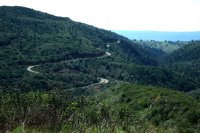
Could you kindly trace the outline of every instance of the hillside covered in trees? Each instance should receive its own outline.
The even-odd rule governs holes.
[[[199,80],[200,74],[200,56],[200,52],[199,54],[200,48],[200,41],[195,41],[190,44],[183,47],[164,57],[163,58],[164,63],[166,67],[171,69],[180,73],[182,73],[191,77],[199,82],[200,82],[200,78]]]
[[[164,40],[166,41],[162,41],[148,40],[150,41],[138,40],[135,39],[132,41],[137,42],[143,46],[149,47],[151,48],[155,48],[161,50],[165,53],[172,53],[173,51],[178,49],[190,43],[189,41],[170,41]]]
[[[192,78],[198,82],[200,82],[200,46],[200,41],[195,41],[177,50],[170,54],[163,57],[162,60],[164,61],[162,65],[163,66],[166,68],[170,69],[174,71],[176,71],[185,75]],[[193,96],[198,97],[200,96],[199,94],[199,90],[197,91],[191,91],[196,93],[192,94]]]
[[[135,42],[115,33],[74,21],[69,18],[58,17],[23,7],[12,7],[2,6],[0,9],[0,97],[0,132],[12,131],[17,132],[90,132],[94,131],[117,132],[154,132],[158,131],[163,132],[193,132],[198,131],[200,118],[200,105],[197,95],[193,95],[200,89],[199,70],[199,59],[200,47],[199,40],[186,45],[170,54],[166,55],[163,51],[153,48],[141,46],[140,42]]]

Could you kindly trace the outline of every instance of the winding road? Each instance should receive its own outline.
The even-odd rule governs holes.
[[[35,65],[33,66],[28,66],[27,70],[32,73],[40,74],[38,73],[40,72],[34,71],[31,69],[37,66],[38,66],[40,65]]]
[[[27,71],[32,72],[30,73],[40,74],[42,73],[35,71],[31,69],[40,65],[31,65],[33,66],[28,66],[27,69]],[[96,84],[87,85],[89,86],[97,84],[105,84],[109,82],[109,80],[102,78],[101,77],[99,83],[94,83]],[[108,52],[105,52],[105,55],[98,57],[96,58],[101,58],[109,56],[110,56],[112,55]],[[73,60],[69,60],[67,61],[71,61]],[[64,61],[60,62],[63,63],[63,62]],[[72,59],[75,60],[77,59]]]

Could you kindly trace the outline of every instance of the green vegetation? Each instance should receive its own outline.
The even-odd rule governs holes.
[[[6,60],[6,63],[10,65],[17,64],[34,64],[46,62],[54,62],[59,61],[65,59],[69,59],[72,57],[77,57],[95,54],[103,54],[101,48],[106,47],[102,40],[108,40],[114,36],[110,35],[105,31],[90,27],[80,23],[75,23],[68,18],[59,18],[54,16],[31,10],[26,8],[18,7],[1,7],[1,24],[0,28],[1,32],[1,40],[0,44],[1,48],[0,54],[1,60]],[[103,36],[100,40],[99,36]],[[96,49],[97,46],[100,49]]]
[[[130,112],[134,112],[134,115],[139,115],[141,120],[143,117],[143,126],[148,123],[148,126],[152,124],[156,127],[157,126],[165,129],[169,129],[168,125],[175,124],[170,128],[176,128],[185,132],[193,132],[188,130],[193,127],[189,123],[193,122],[198,123],[199,115],[199,103],[196,102],[195,99],[180,92],[162,88],[158,87],[154,87],[138,85],[134,85],[129,83],[123,83],[118,84],[103,92],[97,95],[97,98],[103,99],[103,103],[110,104],[112,109],[117,110],[124,110],[124,113],[131,116]],[[181,128],[183,123],[186,127],[183,130]],[[129,120],[129,116],[126,117],[125,119]],[[196,110],[197,112],[193,111]],[[132,124],[127,124],[130,125]]]
[[[200,117],[199,104],[192,98],[183,93],[158,87],[149,87],[140,85],[136,85],[128,83],[117,83],[112,85],[112,87],[96,95],[96,96],[85,99],[83,96],[72,99],[70,97],[70,91],[63,91],[58,88],[54,88],[52,91],[46,92],[41,92],[39,91],[35,92],[31,91],[27,93],[21,92],[16,89],[14,93],[1,93],[1,116],[1,131],[24,132],[93,132],[97,131],[106,132],[181,132],[193,132],[198,131],[198,121]]]
[[[200,46],[200,41],[196,41],[191,43],[187,45],[186,45],[180,49],[177,50],[172,53],[168,56],[165,57],[169,59],[167,61],[171,63],[178,62],[190,61],[194,60],[198,60],[200,57],[200,52],[199,54]]]
[[[73,82],[66,86],[70,80],[63,80],[65,77],[69,79],[75,75],[68,75],[58,74],[54,75],[50,74],[44,75],[37,75],[26,71],[25,68],[29,65],[34,65],[48,63],[54,63],[72,59],[89,57],[94,58],[104,55],[109,45],[116,45],[113,50],[117,49],[116,53],[118,61],[127,61],[138,63],[144,65],[156,65],[157,61],[145,50],[141,48],[136,44],[132,43],[125,38],[114,33],[83,24],[74,22],[68,18],[57,17],[47,14],[22,7],[8,7],[4,6],[0,8],[1,22],[0,29],[1,32],[0,37],[0,74],[1,86],[20,86],[25,83],[30,85],[34,90],[48,88],[48,84],[57,84],[61,82],[64,82],[66,88],[84,86],[97,81],[92,79],[89,83],[91,76],[85,76],[88,82],[80,83]],[[74,81],[79,81],[81,82],[79,76],[84,77],[76,73],[76,77],[79,79],[74,78]],[[131,50],[123,53],[125,50],[124,45]],[[123,45],[117,42],[123,42]],[[131,54],[135,51],[135,55]]]
[[[164,57],[163,58],[163,63],[165,67],[171,69],[180,73],[182,73],[194,79],[199,82],[200,82],[200,47],[200,41],[195,41],[190,44],[186,45],[183,47]]]
[[[50,73],[59,73],[65,71],[66,71],[67,74],[68,69],[72,71],[72,70],[93,75],[96,77],[103,77],[109,79],[117,80],[122,81],[126,81],[133,82],[137,84],[151,85],[156,86],[160,86],[186,92],[189,91],[196,89],[200,86],[200,84],[196,81],[182,74],[177,73],[173,71],[159,67],[151,66],[143,66],[134,64],[122,63],[116,62],[112,57],[108,57],[106,58],[102,58],[97,60],[95,59],[82,59],[74,61],[64,63],[60,63],[58,69],[54,69],[57,65],[55,67],[55,64],[49,65],[51,64],[45,65],[45,64],[35,68],[38,68],[35,70],[46,73],[52,72]]]
[[[178,132],[182,133],[195,132],[199,132],[200,122],[200,107],[199,103],[200,73],[199,63],[200,59],[200,42],[171,42],[167,41],[163,42],[149,41],[132,41],[124,37],[111,32],[81,23],[75,22],[67,18],[58,17],[23,7],[8,7],[4,6],[0,8],[0,84],[0,132],[10,132],[14,133],[27,132],[64,132],[152,132],[169,132],[173,133]],[[100,82],[102,78],[106,79],[107,83]]]
[[[170,53],[173,52],[173,51],[178,49],[187,44],[189,44],[189,42],[185,41],[166,41],[168,40],[164,41],[156,41],[152,40],[148,41],[140,40],[133,40],[133,41],[138,43],[142,45],[143,46],[153,48],[159,49],[166,53]]]
[[[195,89],[197,90],[189,91],[187,94],[193,97],[199,101],[200,103],[200,89]]]

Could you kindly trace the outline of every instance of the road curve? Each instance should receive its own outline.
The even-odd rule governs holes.
[[[40,74],[42,73],[35,71],[31,69],[40,65],[31,65],[33,66],[28,66],[27,69],[27,71],[32,72],[30,73]],[[105,84],[109,82],[109,80],[102,78],[100,78],[100,82],[98,83],[92,84],[87,86],[89,86],[97,84],[101,84],[105,83]],[[112,55],[108,52],[105,52],[105,55],[101,56],[102,57],[98,57],[96,58],[101,58],[109,56],[110,56]],[[71,59],[70,61],[72,61]],[[62,61],[61,63],[63,63]],[[74,60],[75,60],[75,59],[74,58]]]
[[[102,78],[100,78],[100,82],[98,83],[108,83],[109,81],[109,80]]]
[[[39,72],[35,71],[32,70],[33,67],[40,66],[38,65],[34,65],[32,66],[28,66],[27,71],[30,71],[28,72],[39,74]]]

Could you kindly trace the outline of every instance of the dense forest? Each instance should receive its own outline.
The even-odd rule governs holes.
[[[200,82],[200,46],[200,41],[195,41],[177,50],[170,54],[163,57],[161,58],[166,62],[161,63],[161,66],[166,67],[164,68],[170,69],[172,70],[188,76],[189,77],[190,77],[198,82]],[[193,92],[192,96],[196,97],[196,98],[200,96],[199,94],[199,90],[195,90],[197,91],[191,91]]]
[[[133,41],[115,33],[71,20],[70,18],[66,18],[58,17],[23,7],[12,7],[2,6],[0,9],[0,94],[0,132],[100,132],[158,132],[198,132],[200,125],[200,105],[199,100],[200,78],[200,41],[186,42],[176,42],[174,50],[170,46],[173,42],[159,42],[151,41],[152,47],[144,46],[144,41]],[[165,50],[153,46],[160,43],[171,48]]]

